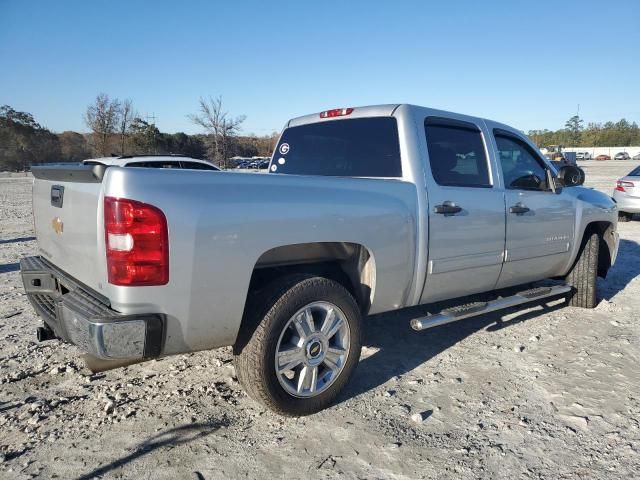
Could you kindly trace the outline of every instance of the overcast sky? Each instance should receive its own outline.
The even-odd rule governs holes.
[[[100,91],[119,98],[131,98],[141,115],[154,115],[161,131],[194,133],[200,131],[186,117],[197,110],[199,96],[221,95],[228,110],[235,115],[246,114],[244,133],[265,134],[280,130],[288,118],[329,108],[384,103],[411,103],[496,119],[526,131],[535,128],[560,129],[580,104],[580,115],[587,121],[640,120],[640,1],[413,1],[317,1],[313,2],[173,1],[70,1],[0,0],[0,103],[35,114],[36,120],[55,131],[71,130],[86,131],[82,113]]]

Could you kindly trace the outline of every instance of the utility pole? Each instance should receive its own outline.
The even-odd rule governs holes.
[[[154,150],[154,154],[158,154],[157,150],[156,129],[156,124],[155,126],[156,117],[154,111],[151,115],[146,114],[148,115],[145,116],[147,123],[149,123],[154,126],[153,130],[154,136],[153,142]]]

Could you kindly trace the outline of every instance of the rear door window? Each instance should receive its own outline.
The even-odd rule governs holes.
[[[428,118],[425,121],[425,129],[431,172],[437,184],[443,186],[454,186],[484,188],[492,188],[484,143],[481,132],[478,127],[470,123]]]
[[[368,177],[402,177],[398,131],[396,119],[391,117],[374,117],[326,121],[287,128],[284,132],[276,148],[270,170],[273,173],[309,175]]]

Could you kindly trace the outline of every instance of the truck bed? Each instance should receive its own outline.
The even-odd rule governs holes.
[[[413,184],[399,180],[210,172],[179,170],[108,168],[100,180],[77,175],[73,180],[61,173],[64,167],[34,173],[34,209],[40,253],[51,263],[109,300],[112,309],[123,314],[133,314],[151,311],[167,315],[167,354],[231,345],[235,341],[253,271],[262,256],[276,248],[291,245],[304,249],[321,243],[356,244],[366,248],[375,264],[375,298],[371,308],[372,313],[404,307],[413,289],[422,287],[413,285],[416,244],[417,191]],[[102,202],[105,196],[134,199],[155,206],[165,213],[169,231],[170,281],[163,286],[125,287],[112,285],[107,282]],[[51,189],[56,186],[64,187],[63,208],[51,206]],[[56,233],[56,218],[63,224],[62,231]]]

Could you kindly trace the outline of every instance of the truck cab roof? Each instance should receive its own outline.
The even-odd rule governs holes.
[[[286,128],[326,121],[338,120],[346,118],[358,118],[392,116],[402,115],[406,111],[432,116],[441,116],[447,118],[454,118],[475,123],[480,123],[484,121],[491,122],[492,126],[508,131],[522,133],[510,126],[487,118],[477,117],[459,113],[411,104],[401,103],[395,103],[391,104],[384,104],[343,108],[314,113],[293,118],[288,121],[285,127]],[[330,112],[338,112],[343,111],[336,115],[324,115]]]

